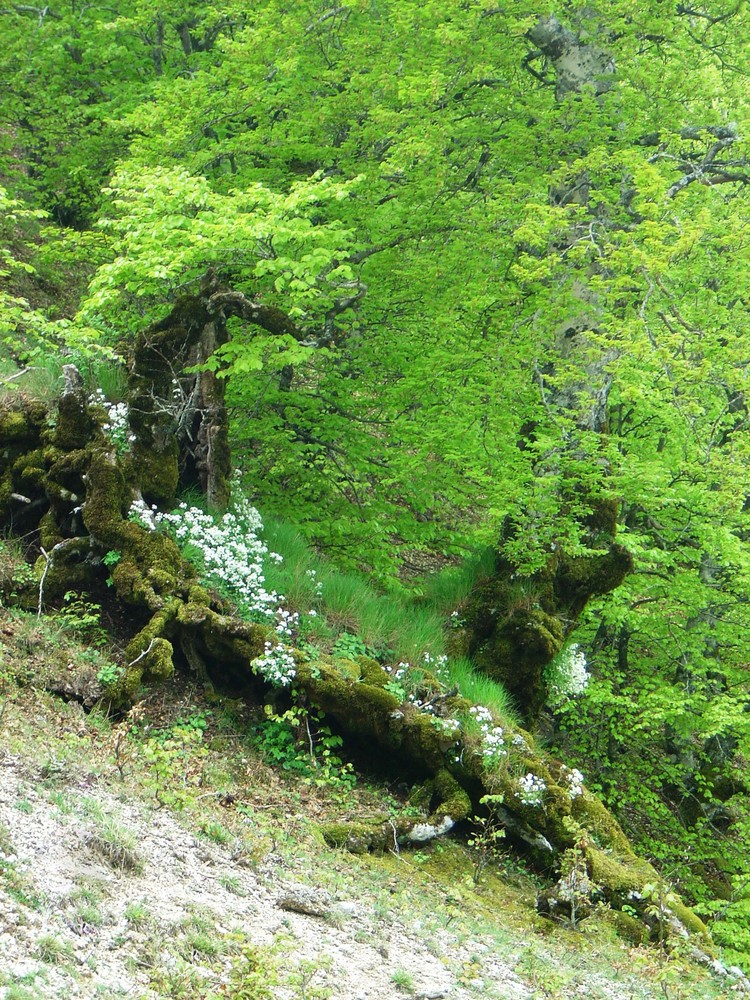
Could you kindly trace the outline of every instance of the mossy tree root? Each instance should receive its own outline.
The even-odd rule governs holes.
[[[119,555],[111,572],[109,590],[130,613],[135,626],[125,654],[124,674],[105,694],[105,700],[122,710],[133,704],[144,684],[164,683],[180,664],[237,693],[256,694],[265,686],[252,667],[272,635],[271,627],[239,621],[224,600],[200,584],[194,570],[169,538],[129,520],[128,511],[141,486],[131,459],[121,459],[100,429],[105,417],[91,413],[73,377],[63,410],[68,426],[50,427],[47,410],[27,401],[0,408],[0,521],[4,529],[37,526],[47,552],[61,545],[48,575],[50,592],[62,593],[71,584],[101,589],[110,574],[102,559],[111,550]],[[563,852],[583,841],[590,875],[614,906],[629,905],[648,910],[646,886],[661,884],[653,867],[636,857],[618,824],[597,798],[585,791],[572,796],[565,767],[536,749],[530,735],[506,729],[507,757],[490,763],[465,700],[442,693],[437,712],[430,713],[388,691],[390,676],[377,662],[361,656],[356,662],[321,659],[313,665],[300,653],[296,655],[296,688],[307,703],[325,712],[344,735],[370,747],[373,760],[425,784],[424,814],[327,831],[330,841],[369,850],[420,842],[440,835],[481,811],[484,796],[490,796],[510,840],[551,871]],[[670,922],[702,935],[706,930],[694,914],[665,895]],[[530,772],[544,783],[543,801],[530,805],[519,793],[519,778]],[[608,557],[590,572],[598,588],[610,579]],[[560,563],[547,582],[551,590],[574,569]],[[577,602],[592,588],[591,578],[582,587]],[[623,572],[624,559],[614,552],[610,556]]]

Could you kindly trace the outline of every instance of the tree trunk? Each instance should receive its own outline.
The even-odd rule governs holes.
[[[156,490],[151,480],[155,466],[143,463],[144,440],[133,442],[135,455],[120,455],[102,431],[105,415],[88,404],[75,370],[68,370],[66,388],[56,414],[29,400],[0,403],[0,528],[38,532],[42,554],[37,564],[37,584],[20,593],[30,606],[74,588],[116,599],[132,629],[122,660],[122,676],[100,695],[112,710],[127,710],[147,686],[168,681],[175,669],[198,671],[219,689],[252,699],[285,697],[284,691],[273,692],[252,665],[276,636],[272,626],[248,623],[237,618],[228,604],[201,583],[170,538],[128,519],[130,506],[140,496],[167,495],[177,484],[180,469],[192,467],[194,435],[167,433],[165,421],[175,419],[169,403],[176,358],[190,358],[223,328],[209,304],[187,300],[139,338],[131,387],[136,426],[170,467]],[[572,781],[572,772],[537,748],[530,734],[499,727],[498,720],[470,713],[471,705],[427,676],[418,703],[403,701],[388,689],[392,677],[379,663],[362,656],[355,661],[323,655],[314,663],[294,650],[297,690],[306,703],[324,712],[345,737],[367,748],[374,766],[424,781],[423,816],[333,825],[324,831],[329,842],[360,850],[386,849],[437,837],[489,807],[506,830],[510,841],[548,872],[563,852],[583,842],[586,870],[614,906],[635,905],[646,884],[659,884],[656,871],[635,855],[618,824],[597,798]],[[589,593],[609,580],[608,555],[597,561],[587,563],[588,579],[579,580],[580,565],[560,559],[548,579],[559,605],[572,615]],[[677,928],[705,936],[705,926],[682,904],[669,902],[669,918]],[[522,776],[533,775],[542,791],[535,802],[523,793]],[[102,558],[114,551],[118,557],[110,573]]]
[[[465,629],[456,636],[456,648],[468,653],[482,670],[502,682],[515,699],[530,724],[536,720],[548,697],[545,669],[561,651],[590,598],[615,590],[632,569],[632,558],[625,548],[615,542],[618,504],[599,495],[582,493],[581,487],[565,473],[567,462],[593,462],[600,479],[606,479],[606,463],[601,456],[589,452],[608,431],[608,405],[612,379],[609,367],[618,354],[595,346],[586,333],[597,329],[597,295],[581,280],[575,288],[576,311],[550,332],[557,359],[534,372],[549,418],[565,427],[560,446],[539,457],[534,473],[542,481],[551,476],[560,482],[558,497],[561,509],[589,509],[579,519],[581,540],[590,553],[572,555],[553,545],[543,568],[532,575],[521,575],[515,562],[501,552],[525,530],[520,525],[509,523],[505,526],[493,576],[479,583],[464,610]],[[562,25],[554,16],[540,19],[527,36],[556,72],[556,100],[562,101],[589,88],[598,98],[614,85],[615,62],[608,52]],[[589,205],[589,178],[582,173],[564,190],[554,187],[549,194],[553,204]],[[559,378],[558,363],[575,367],[580,376]],[[524,448],[533,443],[538,429],[532,425],[525,427]],[[579,233],[572,229],[569,239],[571,246]]]

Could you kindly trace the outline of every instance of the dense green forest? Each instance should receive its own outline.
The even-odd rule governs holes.
[[[3,238],[0,307],[4,386],[33,393],[46,376],[54,383],[64,362],[102,371],[131,356],[141,331],[201,326],[203,352],[159,358],[174,392],[162,431],[179,437],[195,414],[195,370],[212,387],[201,412],[226,406],[232,458],[246,495],[266,514],[293,523],[335,567],[366,574],[383,590],[428,602],[435,578],[476,568],[453,617],[475,637],[462,649],[491,674],[495,660],[525,722],[610,808],[635,846],[706,920],[734,960],[750,962],[750,698],[747,662],[750,633],[750,413],[746,396],[750,353],[748,8],[726,0],[535,6],[516,0],[371,0],[235,3],[110,0],[106,6],[69,0],[42,7],[14,4],[1,12],[0,169]],[[226,499],[229,457],[213,480],[197,447],[178,485],[200,486],[218,506]],[[147,501],[163,506],[176,491],[152,468]],[[544,641],[538,657],[520,647]]]

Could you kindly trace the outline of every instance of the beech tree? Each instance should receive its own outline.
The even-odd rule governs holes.
[[[744,6],[615,3],[606,9],[503,7],[481,2],[267,3],[248,11],[224,4],[18,9],[2,15],[0,31],[24,43],[4,46],[3,162],[11,193],[79,232],[49,233],[14,257],[58,277],[71,262],[93,272],[76,321],[61,329],[21,294],[18,274],[7,277],[6,327],[121,349],[158,355],[161,340],[182,324],[191,336],[141,387],[140,458],[181,455],[168,483],[149,475],[141,486],[166,504],[179,484],[197,483],[221,503],[228,462],[224,434],[257,502],[295,521],[331,556],[392,582],[426,552],[454,558],[485,544],[497,551],[497,570],[464,607],[464,647],[507,682],[531,718],[546,710],[549,662],[573,636],[587,652],[592,678],[587,694],[543,717],[561,748],[588,771],[651,854],[676,864],[695,896],[710,894],[691,871],[742,869],[714,849],[716,829],[743,831],[741,752],[747,745],[747,407],[747,99],[741,45],[749,27]],[[170,383],[176,395],[156,420],[152,411]],[[676,859],[667,842],[688,841],[694,854]]]

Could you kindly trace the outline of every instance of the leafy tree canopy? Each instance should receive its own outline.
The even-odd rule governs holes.
[[[82,341],[120,346],[198,287],[208,271],[250,300],[282,311],[289,324],[279,336],[238,315],[228,321],[232,337],[207,364],[226,379],[236,459],[259,502],[299,523],[327,551],[392,581],[419,549],[455,555],[487,542],[498,545],[521,578],[541,570],[553,551],[588,553],[601,509],[618,509],[618,538],[635,556],[635,571],[620,589],[594,606],[582,635],[595,677],[586,696],[556,713],[555,738],[582,761],[596,761],[604,794],[621,800],[646,838],[651,820],[699,831],[730,822],[735,753],[747,743],[748,439],[748,202],[750,113],[744,52],[750,15],[745,5],[616,2],[603,9],[481,0],[354,0],[344,3],[120,3],[83,6],[73,2],[42,8],[15,6],[0,15],[3,73],[0,169],[6,185],[3,332],[47,322],[38,281],[25,297],[14,293],[14,264],[60,275],[73,259],[92,280],[81,292],[77,320],[43,331],[80,349]],[[41,211],[57,226],[21,244],[12,218]],[[656,784],[644,774],[655,759],[671,761]],[[715,861],[697,833],[703,868]]]

